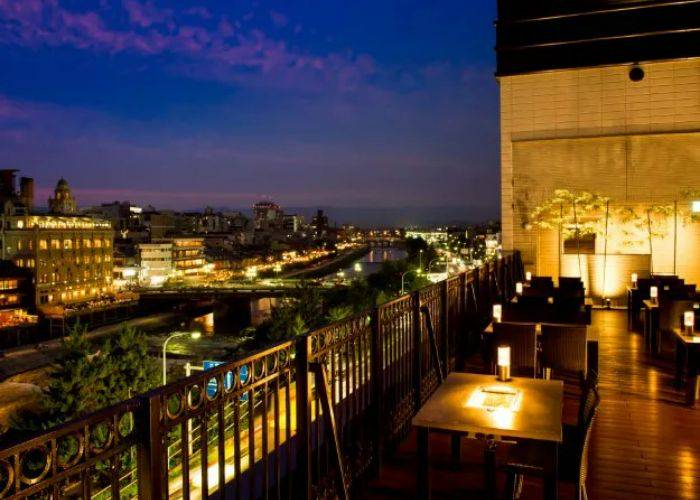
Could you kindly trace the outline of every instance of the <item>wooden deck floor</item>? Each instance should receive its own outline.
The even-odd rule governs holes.
[[[671,361],[653,359],[645,352],[641,336],[627,331],[625,312],[617,311],[595,311],[592,323],[600,330],[600,391],[602,399],[598,418],[592,436],[588,490],[590,499],[700,499],[700,407],[690,408],[683,404],[683,393],[672,385],[673,367]],[[439,436],[432,436],[431,455],[434,498],[481,498],[483,479],[481,442],[464,441],[462,465],[457,472],[449,464],[449,441]],[[411,434],[392,457],[383,464],[379,478],[371,482],[365,498],[414,498],[416,489],[415,435]],[[542,498],[540,484],[534,480],[526,482],[523,494],[524,499]],[[565,422],[575,418],[576,398],[568,398],[565,402]],[[560,498],[574,498],[573,488],[561,483]]]

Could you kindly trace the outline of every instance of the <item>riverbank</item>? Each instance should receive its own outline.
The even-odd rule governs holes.
[[[356,249],[347,251],[331,260],[310,268],[294,271],[284,275],[283,278],[308,279],[321,278],[328,275],[343,269],[356,260],[370,252],[370,246],[363,246]]]

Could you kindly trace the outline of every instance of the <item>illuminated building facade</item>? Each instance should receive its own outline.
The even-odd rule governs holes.
[[[631,273],[676,273],[692,283],[700,283],[700,262],[696,257],[700,242],[700,225],[691,220],[691,202],[700,190],[700,2],[611,0],[530,2],[500,0],[497,27],[498,81],[500,85],[502,232],[504,250],[520,249],[527,268],[540,275],[582,276],[592,295],[614,297],[621,295]],[[556,190],[567,190],[575,196],[595,194],[608,201],[595,215],[586,214],[581,205],[568,228],[534,226],[533,213],[555,197]],[[577,208],[561,205],[565,220]],[[597,224],[597,229],[581,238],[580,231]]]
[[[253,207],[253,212],[254,226],[256,230],[274,230],[281,229],[283,222],[284,213],[280,206],[273,202],[269,201],[263,201],[256,203]]]
[[[114,233],[109,222],[80,216],[36,215],[3,215],[2,244],[2,259],[11,261],[19,267],[31,270],[35,283],[35,305],[39,308],[46,306],[75,304],[88,301],[112,293],[113,243]]]
[[[161,243],[144,243],[137,245],[139,268],[139,281],[142,285],[149,286],[157,286],[161,285],[171,277],[173,273],[173,242],[163,242]]]
[[[167,240],[155,241],[152,243],[170,243],[172,246],[172,265],[174,273],[179,276],[183,275],[196,274],[204,271],[206,263],[204,238],[183,236],[183,237],[168,238]]]
[[[55,189],[54,196],[48,200],[48,205],[50,213],[60,215],[71,215],[76,213],[77,209],[77,203],[67,182],[65,179],[61,178],[58,182]]]
[[[16,266],[11,262],[7,261],[0,261],[0,328],[26,323],[33,318],[28,313],[34,311],[33,275],[29,269],[23,269]]]

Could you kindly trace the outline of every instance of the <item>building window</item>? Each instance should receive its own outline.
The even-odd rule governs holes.
[[[48,248],[47,244],[47,240],[43,239],[41,240],[39,240],[39,246],[40,250],[45,250]]]
[[[73,243],[71,239],[65,239],[63,243],[63,246],[65,250],[69,250],[72,249]]]
[[[90,239],[85,239],[84,238],[83,243],[84,248],[92,248],[92,243]]]
[[[95,239],[94,242],[94,248],[101,248],[102,246],[102,240],[98,239]]]
[[[51,242],[51,248],[56,250],[60,249],[60,241],[57,239],[52,239]]]

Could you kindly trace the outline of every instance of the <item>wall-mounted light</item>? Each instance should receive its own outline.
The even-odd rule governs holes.
[[[501,322],[502,318],[502,305],[500,304],[494,304],[493,307],[493,314],[492,312],[494,322]]]
[[[506,381],[510,380],[511,349],[510,346],[499,346],[497,350],[497,377],[499,381]]]
[[[694,330],[695,319],[695,315],[694,311],[685,311],[684,314],[683,320],[685,332],[688,335],[692,335]]]

